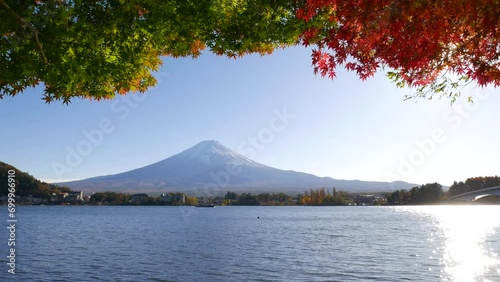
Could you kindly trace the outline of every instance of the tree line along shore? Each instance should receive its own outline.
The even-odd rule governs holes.
[[[332,188],[305,189],[303,193],[292,195],[284,193],[276,193],[264,192],[259,194],[246,192],[237,193],[230,191],[222,195],[190,195],[179,192],[174,192],[152,195],[143,193],[131,194],[116,192],[97,192],[86,196],[80,191],[73,191],[72,189],[42,182],[27,173],[21,171],[10,165],[0,162],[0,203],[5,204],[8,197],[8,186],[7,177],[8,171],[14,169],[17,189],[15,195],[17,204],[33,205],[52,204],[58,205],[62,204],[77,205],[189,205],[193,206],[207,204],[227,206],[231,205],[252,206],[256,205],[279,206],[287,205],[320,206],[361,205],[414,205],[437,204],[445,202],[452,197],[464,193],[492,187],[500,186],[500,177],[496,176],[467,178],[467,180],[453,183],[447,191],[443,191],[442,185],[438,183],[430,183],[414,187],[409,190],[398,190],[391,192],[382,192],[373,194],[342,191]],[[491,202],[498,203],[497,199]],[[482,202],[488,203],[488,199]]]

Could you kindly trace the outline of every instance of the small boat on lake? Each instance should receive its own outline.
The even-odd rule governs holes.
[[[200,205],[196,205],[196,207],[202,207],[213,208],[217,205],[213,204],[198,204]]]

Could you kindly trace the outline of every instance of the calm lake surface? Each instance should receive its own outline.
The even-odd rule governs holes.
[[[0,212],[0,262],[0,281],[500,281],[500,206],[432,206],[410,207],[227,207],[205,208],[183,207],[90,207],[62,206],[20,207],[17,212],[17,257],[16,275],[8,275],[6,263],[8,231],[6,227],[7,211],[3,205]]]

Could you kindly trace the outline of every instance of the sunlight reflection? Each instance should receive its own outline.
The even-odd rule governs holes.
[[[500,218],[498,215],[498,207],[492,206],[437,206],[426,210],[434,217],[443,233],[445,244],[443,256],[443,261],[447,278],[453,281],[478,281],[487,271],[500,272],[500,261],[497,257],[498,250],[493,250],[487,246],[487,239],[491,236],[495,234],[495,228],[500,225]]]

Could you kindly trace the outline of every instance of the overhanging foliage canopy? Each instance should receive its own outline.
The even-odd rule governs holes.
[[[246,1],[234,0],[101,0],[97,1],[77,0],[20,1],[0,0],[0,97],[7,95],[14,96],[27,88],[41,84],[45,86],[44,101],[60,100],[67,103],[73,98],[106,99],[132,91],[144,92],[157,82],[151,74],[161,66],[161,56],[198,56],[205,47],[217,54],[236,57],[251,53],[269,54],[276,48],[299,44],[315,46],[312,57],[315,72],[333,78],[337,67],[343,65],[346,69],[355,71],[361,79],[366,79],[383,67],[391,68],[387,75],[400,86],[407,85],[417,87],[421,96],[441,93],[452,98],[459,81],[474,81],[480,85],[500,86],[500,21],[500,1],[494,0],[253,0]],[[447,73],[456,75],[458,81],[451,81]]]

